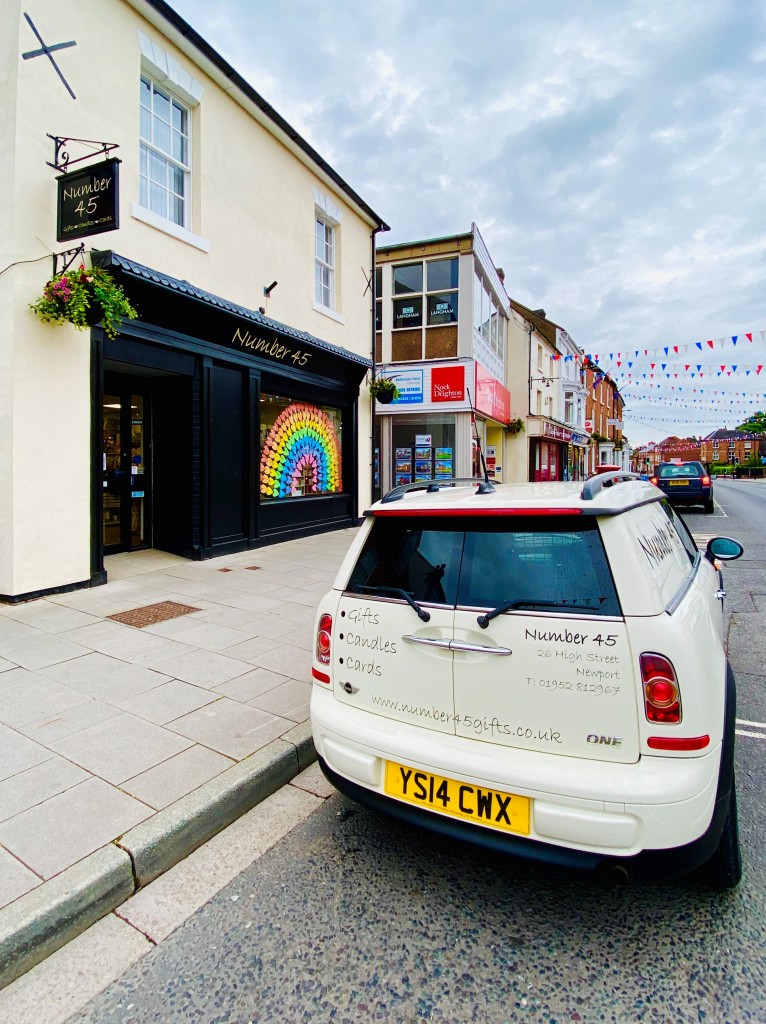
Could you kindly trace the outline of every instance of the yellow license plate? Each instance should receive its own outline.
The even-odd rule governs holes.
[[[528,798],[466,783],[417,770],[408,766],[392,762],[386,762],[385,792],[390,796],[437,812],[494,828],[521,834],[530,834],[530,802]]]
[[[689,486],[689,480],[670,480],[669,483],[670,486]]]

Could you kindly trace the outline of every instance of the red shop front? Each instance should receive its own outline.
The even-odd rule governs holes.
[[[542,436],[531,440],[532,449],[530,461],[530,478],[536,482],[549,481],[560,481],[566,479],[567,459],[567,448],[571,438],[571,432],[558,424],[544,421],[542,425]]]

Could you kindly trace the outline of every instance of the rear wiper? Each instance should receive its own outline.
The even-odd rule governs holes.
[[[571,609],[588,610],[593,611],[593,604],[580,604],[558,601],[521,599],[505,602],[476,619],[481,628],[486,629],[490,621],[501,614],[509,610],[528,607],[537,608],[556,608],[563,611]]]
[[[430,613],[421,608],[415,601],[409,593],[404,590],[399,588],[375,586],[365,586],[359,585],[354,589],[374,593],[388,593],[393,594],[402,598],[413,608],[421,620],[425,622],[430,621]]]

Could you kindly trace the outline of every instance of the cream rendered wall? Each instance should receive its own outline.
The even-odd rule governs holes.
[[[521,418],[526,428],[515,435],[506,434],[505,453],[504,480],[511,482],[523,482],[529,480],[529,439],[527,430],[529,407],[529,375],[530,341],[529,324],[513,309],[508,322],[507,357],[507,385],[511,398],[511,419]],[[533,366],[532,376],[536,375]]]
[[[14,292],[12,271],[6,269],[15,259],[14,232],[14,216],[15,206],[13,202],[14,168],[13,157],[16,133],[16,57],[18,50],[18,13],[13,4],[0,5],[0,94],[3,98],[0,108],[0,198],[0,228],[0,273],[0,298],[0,593],[4,593],[4,586],[13,556],[13,533],[11,527],[13,516],[13,447],[12,443],[13,369],[13,318]]]
[[[18,87],[14,130],[13,104],[3,103],[0,119],[4,140],[15,141],[15,160],[10,170],[5,159],[0,173],[12,179],[3,194],[13,198],[13,245],[4,263],[33,259],[68,247],[55,239],[55,171],[45,165],[54,155],[47,133],[119,143],[121,199],[119,231],[84,239],[87,249],[107,248],[251,308],[266,305],[269,316],[369,357],[371,298],[360,269],[371,266],[370,225],[340,192],[302,162],[236,102],[209,75],[124,0],[81,0],[75,5],[36,0],[31,16],[47,43],[76,39],[77,46],[54,54],[77,97],[73,102],[45,56],[23,62],[21,52],[39,46],[22,16],[21,0],[2,0],[1,45]],[[0,427],[5,426],[11,377],[13,430],[9,453],[0,450],[0,509],[4,535],[0,542],[0,594],[11,595],[88,580],[90,573],[90,340],[87,332],[41,324],[28,309],[51,274],[50,259],[15,267],[0,278],[0,316],[4,318],[0,355],[2,369]],[[130,216],[139,195],[139,76],[141,68],[140,30],[204,87],[201,101],[193,112],[193,232],[210,244],[208,253]],[[341,209],[336,306],[343,323],[312,309],[314,290],[314,188]],[[360,402],[359,442],[360,504],[370,500],[369,402]],[[267,303],[262,290],[275,279],[279,282]],[[72,158],[87,152],[72,145]],[[3,221],[12,215],[3,204]]]

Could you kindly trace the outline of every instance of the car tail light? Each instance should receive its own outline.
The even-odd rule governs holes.
[[[658,484],[658,477],[654,476],[652,476],[649,481],[651,484],[657,486]]]
[[[709,486],[711,482],[711,478],[708,476],[704,476],[701,478],[701,482],[703,486]]]
[[[318,661],[325,665],[329,664],[331,652],[332,615],[325,613],[320,616],[317,630],[316,645],[316,657]]]
[[[674,667],[668,659],[656,653],[642,653],[640,657],[641,676],[644,690],[645,712],[648,721],[675,725],[681,721],[681,708],[680,693]]]

